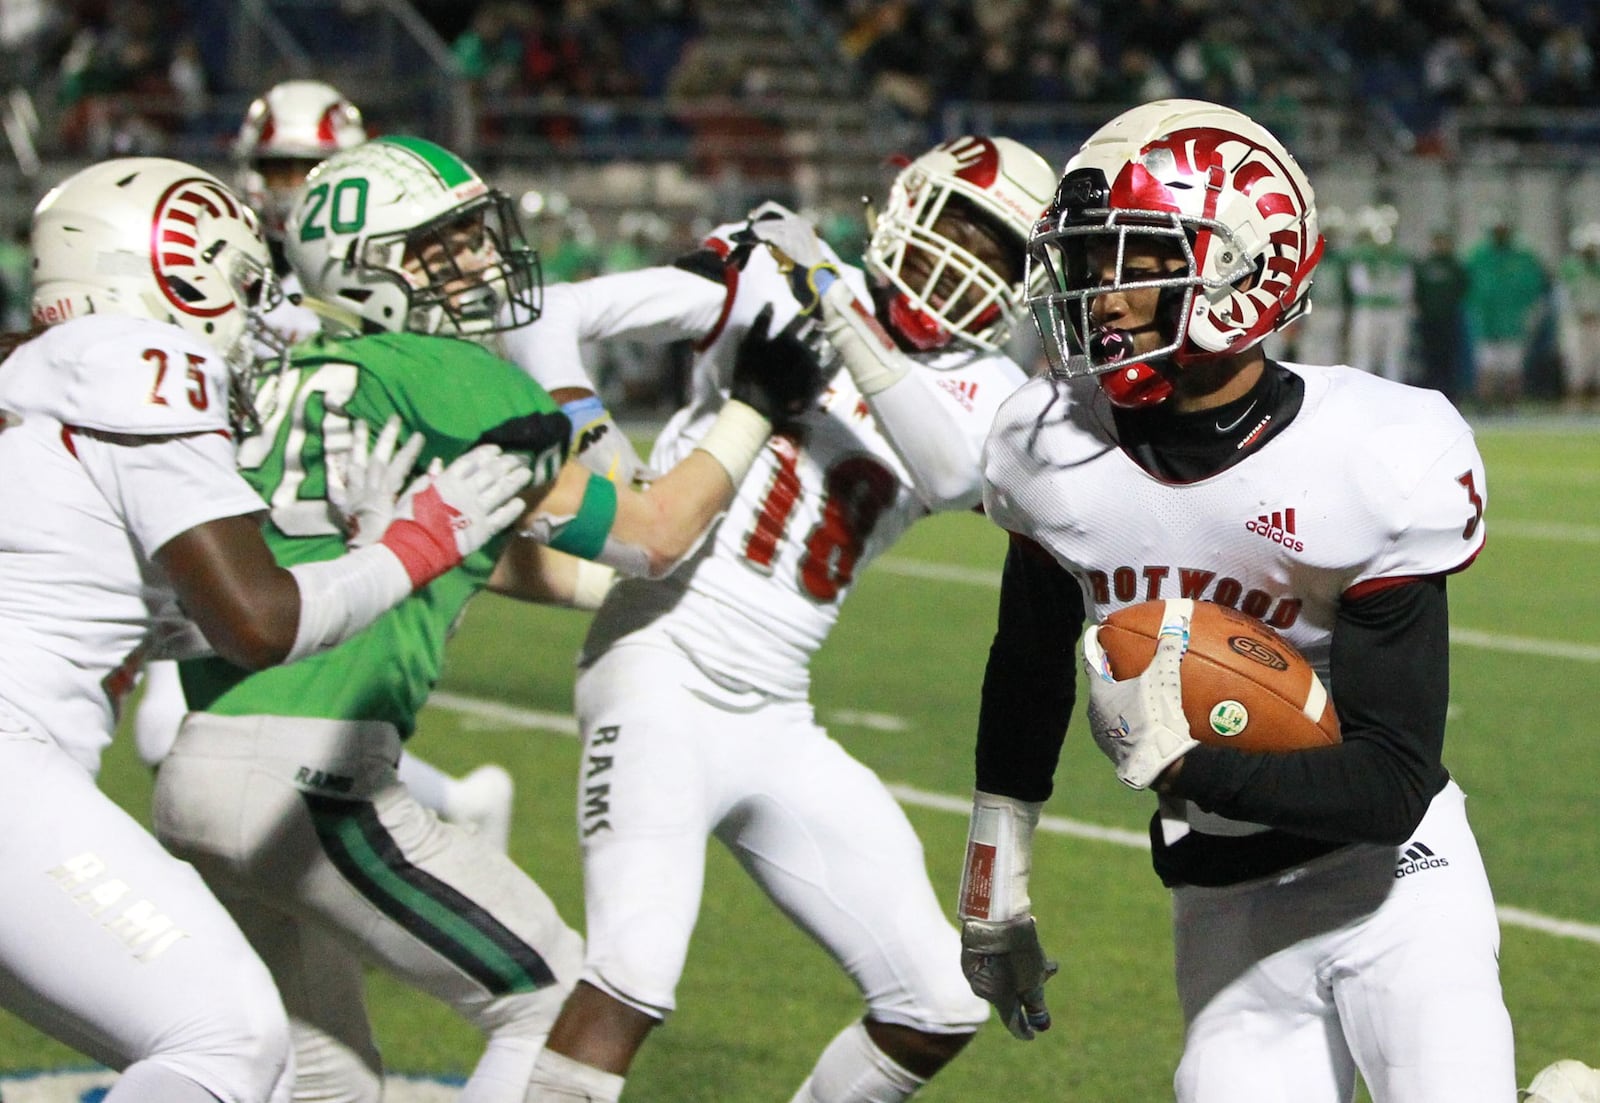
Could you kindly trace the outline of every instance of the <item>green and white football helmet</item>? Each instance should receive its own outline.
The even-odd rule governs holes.
[[[459,157],[433,143],[416,137],[386,136],[334,155],[311,172],[289,216],[285,243],[287,256],[309,295],[356,316],[365,332],[414,332],[474,339],[527,324],[540,316],[542,285],[537,253],[527,241],[509,196],[491,187]]]

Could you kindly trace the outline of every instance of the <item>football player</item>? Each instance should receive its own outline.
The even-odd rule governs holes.
[[[235,185],[260,218],[283,294],[264,319],[270,333],[257,352],[272,358],[319,333],[322,321],[304,298],[301,283],[289,262],[284,245],[285,220],[311,169],[333,154],[364,142],[369,137],[360,110],[335,88],[323,81],[299,79],[279,82],[250,104],[234,142]],[[400,777],[422,803],[455,822],[471,825],[504,849],[508,839],[514,792],[512,776],[499,764],[487,763],[456,779],[407,750],[400,759]],[[168,662],[151,662],[143,670],[143,691],[133,717],[133,729],[141,760],[154,768],[168,752],[186,707],[176,667]]]
[[[411,593],[451,569],[524,511],[516,492],[529,480],[527,466],[493,447],[474,448],[394,501],[390,468],[373,462],[376,488],[364,499],[375,521],[362,548],[312,562],[276,563],[260,531],[261,498],[235,469],[235,436],[250,419],[249,348],[274,288],[269,254],[253,212],[219,180],[185,163],[152,157],[110,160],[73,175],[43,198],[32,219],[35,328],[6,338],[0,396],[0,518],[0,782],[7,900],[0,923],[0,1005],[123,1075],[106,1098],[117,1103],[202,1103],[288,1099],[289,1027],[271,978],[230,917],[193,874],[95,786],[94,776],[142,657],[155,650],[205,646],[250,670],[318,654],[354,636]]]
[[[772,203],[716,231],[678,264],[550,287],[546,317],[521,338],[541,346],[547,386],[584,382],[573,370],[581,342],[611,338],[696,341],[692,402],[669,421],[650,460],[658,469],[695,447],[723,405],[728,369],[751,322],[774,310],[775,324],[809,310],[843,362],[821,401],[772,439],[703,545],[664,580],[623,580],[608,594],[583,645],[575,704],[586,751],[578,790],[585,879],[587,952],[580,983],[563,1010],[539,1063],[530,1101],[618,1100],[632,1058],[671,1010],[701,901],[707,837],[716,836],[792,921],[817,940],[859,986],[866,1012],[830,1042],[794,1098],[800,1103],[905,1100],[967,1045],[989,1010],[967,990],[957,965],[958,936],[929,883],[916,834],[881,780],[844,751],[815,721],[808,670],[860,572],[922,516],[977,505],[979,449],[997,405],[1025,376],[1003,350],[1020,306],[1027,234],[1047,203],[1055,175],[1039,155],[1007,138],[967,137],[936,146],[899,172],[866,252],[866,271],[843,264],[806,221]]]
[[[1240,112],[1205,102],[1154,101],[1118,116],[1089,138],[1067,165],[1052,206],[1032,237],[1031,263],[1043,282],[1031,301],[1052,366],[1002,405],[986,448],[984,500],[989,516],[1012,535],[979,715],[975,801],[961,899],[963,959],[972,983],[1025,1039],[1050,1024],[1042,986],[1054,969],[1042,953],[1028,902],[1031,834],[1047,797],[1075,693],[1074,650],[1083,626],[1140,600],[1181,597],[1219,602],[1264,620],[1307,655],[1334,698],[1344,742],[1318,750],[1254,755],[1194,742],[1179,707],[1186,623],[1170,623],[1146,672],[1113,682],[1100,663],[1096,627],[1083,631],[1089,731],[1126,785],[1160,795],[1150,830],[1155,871],[1172,890],[1177,983],[1187,1036],[1174,1082],[1179,1103],[1349,1103],[1358,1073],[1379,1103],[1510,1103],[1515,1094],[1511,1030],[1499,983],[1495,908],[1459,787],[1441,761],[1449,689],[1447,577],[1469,566],[1484,545],[1485,473],[1470,429],[1443,397],[1349,368],[1270,362],[1259,343],[1301,312],[1322,247],[1311,183],[1277,138]]]
[[[161,841],[200,870],[272,971],[293,1023],[297,1099],[376,1101],[382,1092],[381,1061],[364,1008],[363,963],[375,964],[447,1003],[486,1035],[487,1046],[460,1098],[471,1103],[522,1103],[535,1056],[581,964],[581,942],[533,880],[480,835],[438,820],[397,777],[395,760],[440,672],[445,642],[469,598],[486,586],[515,596],[593,605],[594,559],[631,574],[667,572],[727,502],[787,405],[808,403],[822,387],[816,359],[795,337],[754,329],[735,359],[733,398],[699,446],[643,493],[617,486],[572,460],[540,487],[518,534],[487,545],[335,652],[257,675],[222,656],[182,664],[190,711],[157,777],[154,818]],[[481,346],[505,324],[526,324],[539,314],[538,270],[509,200],[458,158],[430,142],[399,136],[380,138],[334,156],[313,172],[287,223],[286,251],[331,328],[262,384],[262,430],[241,446],[238,466],[268,507],[267,541],[280,562],[317,563],[382,530],[381,509],[367,509],[368,468],[431,467],[486,439],[531,456],[537,469],[555,468],[568,448],[570,421],[527,375]],[[328,459],[353,434],[355,455],[374,457],[353,475]],[[369,428],[389,424],[412,434],[409,456],[389,427],[369,442]],[[546,448],[555,425],[561,448]]]

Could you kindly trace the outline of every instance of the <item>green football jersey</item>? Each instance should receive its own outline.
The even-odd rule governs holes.
[[[355,419],[363,419],[374,436],[394,413],[402,418],[401,442],[420,431],[427,441],[417,464],[420,473],[435,456],[447,465],[490,432],[516,419],[559,409],[546,392],[519,369],[478,346],[458,339],[410,334],[385,334],[341,340],[319,340],[298,348],[288,369],[268,379],[257,401],[263,412],[261,431],[240,444],[239,469],[270,507],[264,534],[279,564],[286,566],[335,558],[345,552],[344,536],[327,501],[329,443],[341,448]],[[445,644],[467,601],[487,583],[507,535],[502,535],[402,602],[358,635],[335,648],[288,665],[251,673],[216,657],[182,664],[182,682],[191,709],[229,715],[274,715],[386,721],[409,736],[417,714],[440,675]],[[546,456],[536,477],[550,478],[561,456]]]

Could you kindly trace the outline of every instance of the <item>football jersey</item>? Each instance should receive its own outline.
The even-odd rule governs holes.
[[[985,451],[985,506],[994,522],[1041,545],[1078,580],[1088,615],[1097,623],[1119,609],[1145,600],[1180,598],[1216,601],[1270,624],[1304,653],[1332,692],[1328,662],[1339,602],[1399,580],[1454,572],[1468,566],[1485,542],[1486,475],[1470,429],[1444,396],[1346,368],[1285,364],[1306,384],[1303,405],[1294,420],[1254,453],[1208,478],[1174,484],[1150,474],[1119,447],[1109,406],[1093,379],[1062,384],[1046,377],[1032,380],[1002,406]],[[1187,822],[1215,834],[1238,833],[1228,823],[1191,809]]]
[[[584,649],[584,662],[622,641],[682,649],[713,678],[779,697],[803,698],[809,690],[809,660],[827,636],[857,575],[915,521],[935,511],[973,507],[980,496],[978,458],[998,404],[1025,379],[1017,365],[999,355],[949,350],[918,355],[908,384],[930,388],[950,412],[972,460],[970,485],[940,501],[923,501],[848,373],[840,369],[815,407],[773,437],[738,487],[731,504],[697,549],[666,580],[621,580],[594,619]],[[772,332],[780,330],[799,309],[769,250],[745,238],[742,223],[719,228],[707,242],[724,260],[721,284],[684,272],[673,273],[674,296],[628,310],[657,312],[648,322],[650,332],[698,339],[691,404],[673,417],[657,440],[650,466],[664,471],[688,454],[716,418],[741,339],[762,307],[773,304]],[[861,300],[869,298],[863,273],[841,263],[841,272]],[[620,335],[589,328],[581,336],[592,339]],[[678,311],[675,328],[667,308]]]
[[[55,326],[20,347],[0,365],[0,407],[7,415],[0,439],[0,514],[8,520],[0,534],[0,699],[93,771],[114,730],[120,697],[131,687],[150,628],[175,607],[175,594],[153,556],[167,542],[201,523],[260,511],[261,500],[236,472],[228,415],[228,371],[218,352],[176,326],[142,319],[89,316]]]
[[[418,431],[426,436],[418,470],[436,458],[447,464],[472,447],[481,435],[512,419],[556,408],[544,390],[513,366],[473,344],[452,338],[390,333],[342,341],[320,340],[297,351],[290,369],[269,378],[258,399],[263,430],[240,446],[239,469],[271,508],[264,533],[277,561],[286,566],[335,558],[345,552],[344,537],[329,503],[328,451],[346,447],[354,419],[363,419],[375,434],[394,413],[402,417],[402,441]],[[468,599],[486,585],[507,535],[503,534],[339,646],[289,665],[252,673],[215,658],[182,663],[184,691],[192,709],[230,715],[260,714],[386,721],[407,735],[440,673],[445,642]]]

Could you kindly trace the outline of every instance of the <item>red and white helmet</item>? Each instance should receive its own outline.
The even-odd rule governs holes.
[[[1241,353],[1310,309],[1311,274],[1322,253],[1313,189],[1293,157],[1269,131],[1237,110],[1202,101],[1163,99],[1123,112],[1090,137],[1068,163],[1053,202],[1031,237],[1029,276],[1041,289],[1029,300],[1054,374],[1062,378],[1097,374],[1112,401],[1128,406],[1150,405],[1166,398],[1171,386],[1148,362],[1165,359],[1179,368]],[[1127,360],[1132,343],[1115,330],[1098,330],[1092,321],[1091,300],[1109,293],[1148,288],[1161,290],[1157,318],[1167,342],[1135,363]],[[1187,267],[1161,279],[1122,280],[1120,258],[1130,238],[1157,236],[1182,253]],[[1086,245],[1096,238],[1114,243],[1119,260],[1115,278],[1105,283],[1087,269]]]
[[[265,162],[300,162],[304,173],[333,154],[364,142],[368,137],[360,111],[333,86],[317,80],[292,80],[278,83],[250,104],[233,146],[237,188],[262,218],[270,237],[281,238],[284,221],[300,188],[269,186],[261,169]]]
[[[1008,280],[965,248],[934,230],[934,223],[948,210],[956,210],[1013,238],[1021,255],[1030,233],[1049,201],[1057,179],[1047,161],[1025,146],[1008,138],[967,136],[943,142],[907,165],[892,183],[885,210],[877,216],[864,256],[865,268],[878,284],[892,289],[888,305],[891,325],[913,345],[925,351],[942,347],[954,339],[991,352],[1004,345],[1021,310],[1026,285]],[[922,253],[922,259],[908,265],[911,254]]]
[[[94,313],[154,319],[181,327],[214,347],[230,366],[237,414],[246,411],[255,337],[265,330],[259,314],[274,305],[278,294],[269,251],[256,216],[221,180],[191,165],[163,158],[137,157],[105,161],[78,172],[47,193],[34,211],[30,243],[34,257],[32,302],[35,321],[51,325]]]

